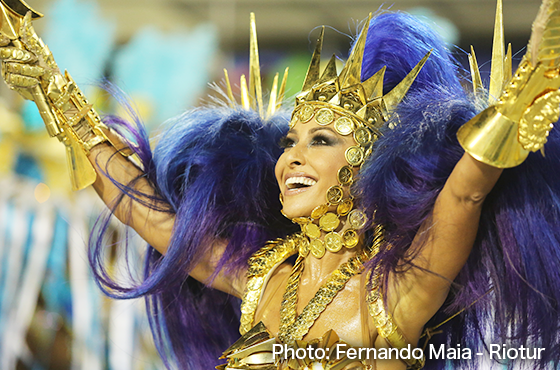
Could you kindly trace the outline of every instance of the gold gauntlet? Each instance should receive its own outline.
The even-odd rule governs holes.
[[[92,184],[96,179],[96,172],[87,157],[92,147],[104,142],[110,142],[104,132],[107,128],[68,73],[61,73],[49,49],[37,35],[31,24],[31,11],[23,17],[1,2],[2,25],[12,21],[12,33],[1,30],[1,44],[6,47],[0,48],[0,57],[2,61],[2,75],[9,87],[19,92],[24,98],[34,101],[51,137],[56,137],[66,146],[73,190],[82,189]]]
[[[549,133],[560,114],[560,93],[558,89],[560,85],[560,38],[555,37],[560,31],[560,19],[559,0],[553,0],[541,14],[547,19],[542,35],[532,37],[532,42],[536,41],[538,45],[531,45],[510,82],[506,86],[497,103],[480,113],[459,129],[457,136],[460,143],[469,154],[481,162],[500,168],[507,168],[517,166],[525,160],[530,152],[535,152],[543,148]],[[537,46],[536,53],[530,53],[533,46]]]

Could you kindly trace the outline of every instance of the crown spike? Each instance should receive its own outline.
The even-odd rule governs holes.
[[[501,94],[504,83],[504,38],[503,15],[503,11],[502,0],[497,0],[496,14],[495,19],[494,34],[492,54],[492,60],[489,91],[489,103],[494,103]]]
[[[335,79],[337,76],[336,62],[336,58],[335,54],[333,54],[327,65],[324,70],[318,83],[322,83]]]
[[[225,79],[226,85],[226,89],[228,100],[228,104],[231,108],[235,108],[236,101],[234,97],[227,69],[223,68]]]
[[[250,97],[247,85],[247,81],[245,75],[241,75],[240,79],[241,97],[241,103],[242,107],[246,110],[251,110],[251,104]]]
[[[384,77],[386,70],[386,66],[383,66],[380,70],[363,83],[363,85],[365,92],[366,99],[369,101],[383,96],[383,85]]]
[[[363,57],[367,35],[372,15],[371,13],[370,13],[357,41],[356,42],[348,59],[343,69],[340,74],[340,84],[342,89],[361,83],[361,73]]]
[[[506,85],[512,78],[513,73],[512,70],[512,47],[510,42],[508,46],[505,59],[504,62],[504,82],[503,87],[504,89]]]
[[[320,63],[322,47],[323,43],[324,31],[324,27],[322,27],[312,58],[311,62],[308,69],[302,89],[302,92],[306,92],[311,89],[311,88],[317,81],[319,77],[320,71]]]
[[[403,99],[406,94],[420,72],[422,68],[431,54],[433,49],[432,49],[421,60],[408,74],[401,82],[388,93],[383,97],[385,103],[386,113],[390,114]]]
[[[249,84],[249,96],[251,109],[257,110],[262,117],[263,115],[263,106],[262,89],[260,69],[258,46],[256,28],[255,14],[251,11],[250,16],[250,61]]]
[[[282,102],[284,97],[287,80],[289,69],[287,66],[284,72],[278,95],[276,102],[275,101],[276,110],[280,108]]]
[[[468,58],[472,80],[473,92],[475,96],[478,96],[484,89],[480,72],[475,52],[473,47],[471,45],[471,52],[468,56]]]
[[[275,113],[276,109],[276,104],[278,85],[279,73],[277,72],[274,77],[273,82],[272,89],[271,87],[269,102],[267,110],[266,119],[270,117]]]

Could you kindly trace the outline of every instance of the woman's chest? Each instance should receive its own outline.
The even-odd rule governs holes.
[[[362,295],[360,291],[361,285],[361,280],[359,275],[353,277],[337,289],[321,289],[322,285],[302,280],[296,289],[285,289],[290,285],[289,278],[291,270],[290,266],[281,266],[271,277],[264,289],[255,314],[254,323],[262,322],[275,337],[285,334],[293,335],[298,339],[307,341],[321,337],[330,330],[334,330],[340,339],[354,347],[362,347],[371,345],[370,331],[367,327],[367,317],[362,316],[367,313],[365,302],[361,302]]]

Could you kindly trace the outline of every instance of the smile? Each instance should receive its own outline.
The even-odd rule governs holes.
[[[286,178],[285,184],[286,186],[289,190],[296,189],[306,188],[314,185],[318,182],[317,181],[308,177],[298,176],[296,177],[291,177],[287,179]]]

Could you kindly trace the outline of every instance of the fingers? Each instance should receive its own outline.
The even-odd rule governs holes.
[[[39,84],[39,80],[36,78],[24,76],[23,75],[11,74],[4,74],[4,79],[9,86],[14,89],[21,88],[28,88],[33,87]]]
[[[29,77],[41,77],[44,73],[44,69],[41,67],[18,63],[5,63],[5,71],[9,73],[21,75]]]
[[[559,23],[559,16],[560,2],[557,0],[543,0],[537,16],[533,23],[531,37],[527,48],[529,59],[534,66],[535,64],[544,57],[548,60],[553,60],[558,57],[555,55],[548,55],[544,54],[551,49],[556,48],[558,42],[554,40],[558,31]],[[547,50],[543,50],[543,46]]]
[[[39,84],[39,80],[38,78],[44,74],[44,70],[42,67],[29,65],[20,63],[8,62],[4,62],[2,66],[2,74],[7,84],[14,89],[28,88],[33,87]]]
[[[2,47],[0,50],[0,59],[7,61],[16,61],[20,62],[27,63],[35,61],[35,56],[31,53],[23,49],[15,47]]]
[[[38,36],[35,31],[33,27],[31,18],[31,14],[29,11],[24,18],[20,30],[20,34],[21,40],[27,49],[38,54],[38,49],[42,49],[45,46],[42,41]]]
[[[22,37],[27,37],[31,36],[36,35],[35,31],[32,24],[32,19],[31,12],[27,12],[22,21],[20,29],[20,35],[22,35]]]

